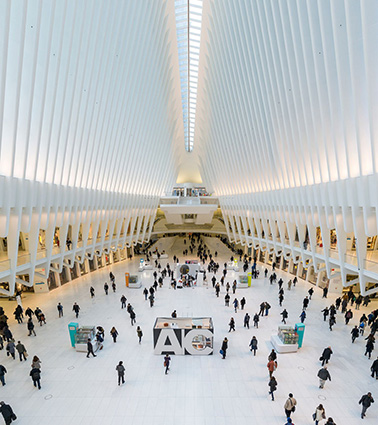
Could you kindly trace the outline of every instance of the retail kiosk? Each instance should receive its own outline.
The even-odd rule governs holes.
[[[290,353],[298,351],[298,342],[299,336],[294,327],[288,325],[278,326],[278,334],[271,337],[271,342],[273,346],[278,353]]]
[[[196,318],[185,317],[177,318],[168,318],[160,317],[156,319],[153,331],[154,353],[159,355],[164,354],[187,355],[208,355],[213,354],[213,334],[214,332],[212,319],[210,317]]]

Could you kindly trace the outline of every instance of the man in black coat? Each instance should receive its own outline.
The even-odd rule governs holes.
[[[359,402],[359,404],[362,404],[362,409],[361,416],[362,420],[366,415],[366,412],[369,407],[370,407],[373,402],[374,404],[374,400],[371,393],[369,391],[367,394],[362,396]]]
[[[330,346],[326,348],[323,351],[322,355],[320,359],[322,361],[322,365],[323,367],[326,362],[328,364],[329,359],[330,361],[331,356],[333,353],[331,348]]]
[[[371,371],[372,373],[371,375],[374,379],[374,374],[376,378],[378,381],[378,356],[377,358],[373,363],[371,367]]]
[[[12,422],[12,421],[16,419],[16,416],[13,411],[10,405],[6,404],[2,401],[0,403],[0,411],[3,416],[4,420],[6,425],[10,425]]]
[[[96,355],[95,355],[93,350],[93,346],[91,342],[91,340],[92,339],[88,338],[87,343],[87,358],[89,358],[89,354],[92,354],[93,357],[96,357]]]

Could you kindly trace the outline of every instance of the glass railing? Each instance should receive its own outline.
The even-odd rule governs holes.
[[[339,254],[338,250],[333,249],[329,249],[331,250],[328,250],[328,254],[329,258],[333,258],[334,259],[339,260]]]
[[[378,273],[378,262],[372,260],[368,260],[366,258],[363,262],[364,266],[364,269],[371,272]]]

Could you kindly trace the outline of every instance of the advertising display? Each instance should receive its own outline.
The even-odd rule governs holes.
[[[213,328],[212,319],[208,317],[202,318],[157,318],[153,330],[154,354],[161,355],[161,354],[184,355],[209,355],[213,354]]]

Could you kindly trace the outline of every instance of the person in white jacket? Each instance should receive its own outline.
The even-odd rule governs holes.
[[[313,418],[315,422],[315,425],[318,425],[323,419],[327,419],[326,418],[325,410],[322,404],[318,404],[320,405],[316,408],[314,415],[313,413]]]

